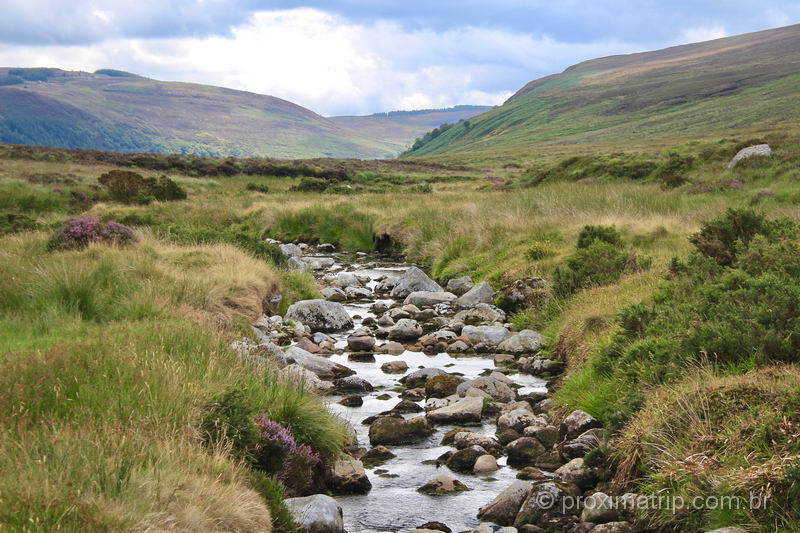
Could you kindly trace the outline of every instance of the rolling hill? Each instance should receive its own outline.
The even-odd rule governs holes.
[[[159,81],[116,70],[102,70],[95,73],[65,71],[58,69],[0,68],[0,142],[72,148],[86,148],[127,152],[163,152],[208,155],[267,156],[285,158],[330,157],[385,158],[399,154],[393,142],[384,142],[369,135],[364,135],[290,102],[270,96],[198,84]]]
[[[408,149],[414,140],[432,129],[446,123],[456,123],[493,109],[492,106],[459,105],[454,107],[443,109],[429,109],[410,111],[393,111],[385,113],[377,113],[366,116],[341,116],[329,117],[332,122],[367,135],[371,138],[379,139],[395,148],[398,154]]]
[[[711,132],[800,121],[800,25],[786,27],[642,53],[601,58],[574,65],[563,72],[530,82],[501,106],[448,129],[429,135],[426,143],[408,155],[414,156],[472,153],[473,158],[480,153],[518,155],[528,148],[545,145],[620,142],[650,138],[702,135]]]

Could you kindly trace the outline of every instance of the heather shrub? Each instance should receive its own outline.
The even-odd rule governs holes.
[[[81,249],[94,242],[100,242],[110,244],[125,245],[137,242],[137,237],[129,227],[113,221],[105,223],[89,217],[70,218],[53,233],[48,243],[48,251]]]
[[[161,176],[157,178],[146,178],[135,172],[124,170],[113,170],[102,175],[98,181],[108,192],[113,201],[128,204],[148,204],[154,200],[165,201],[184,200],[187,196],[185,190],[178,184],[166,176]]]
[[[303,178],[298,184],[294,185],[290,188],[290,191],[295,192],[325,192],[330,184],[325,179],[311,178]]]
[[[668,154],[667,159],[660,164],[654,171],[654,177],[662,182],[662,186],[666,188],[671,188],[679,186],[687,182],[686,174],[695,166],[695,158],[692,156],[683,156],[673,152]]]
[[[577,248],[585,248],[597,241],[602,241],[617,247],[621,246],[623,242],[622,237],[618,230],[614,226],[588,225],[583,227],[577,239]]]
[[[265,194],[269,193],[269,188],[265,183],[250,182],[245,186],[245,190],[257,192]]]

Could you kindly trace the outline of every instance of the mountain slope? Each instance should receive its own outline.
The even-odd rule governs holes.
[[[492,109],[492,106],[457,105],[451,108],[441,109],[430,109],[410,111],[393,111],[386,113],[377,113],[366,116],[342,116],[328,117],[331,121],[342,126],[359,132],[375,139],[380,139],[396,148],[397,153],[404,151],[412,144],[414,140],[434,128],[446,123],[457,123]]]
[[[191,153],[206,155],[266,156],[293,158],[329,156],[340,157],[382,158],[397,155],[392,145],[360,134],[293,103],[269,96],[198,84],[159,81],[114,71],[98,74],[47,69],[6,69],[0,69],[0,142],[125,151],[145,151]]]
[[[413,152],[412,156],[525,148],[534,145],[615,141],[684,135],[800,120],[800,25],[786,27],[650,52],[603,58],[577,64],[560,73],[530,82],[501,106],[444,132]]]

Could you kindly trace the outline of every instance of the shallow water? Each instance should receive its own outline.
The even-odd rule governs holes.
[[[388,447],[398,456],[377,467],[366,470],[373,487],[369,494],[335,497],[344,510],[345,529],[350,532],[408,531],[428,521],[442,521],[455,532],[468,530],[481,523],[476,517],[478,510],[516,479],[516,470],[505,465],[505,458],[498,459],[499,470],[489,475],[477,475],[451,472],[448,468],[422,463],[436,458],[454,448],[439,445],[443,435],[454,426],[438,425],[433,436],[414,444]],[[430,355],[406,350],[402,355],[375,354],[373,362],[349,361],[347,353],[332,356],[331,360],[349,367],[375,387],[375,391],[363,397],[364,405],[357,407],[345,407],[337,403],[342,396],[330,396],[330,410],[352,423],[357,433],[359,445],[369,449],[368,426],[360,424],[363,419],[390,409],[401,400],[396,389],[403,374],[385,374],[379,369],[384,362],[403,359],[409,366],[408,374],[422,367],[434,367],[473,378],[495,367],[492,358],[474,357],[452,357],[445,353]],[[451,495],[427,495],[417,492],[417,488],[439,474],[449,474],[465,483],[472,490]],[[339,257],[344,270],[374,279],[385,275],[398,276],[409,266],[395,263],[383,263],[379,266],[348,264],[346,259]],[[524,387],[518,390],[521,394],[546,390],[545,381],[535,377],[517,374],[508,377]],[[368,309],[377,299],[368,302],[345,305],[350,315],[375,316]],[[487,435],[494,435],[495,425],[485,418],[483,426],[470,428]],[[338,347],[344,347],[351,330],[334,336]],[[407,418],[420,416],[423,412],[403,415]],[[381,400],[376,397],[387,394],[391,399]],[[361,320],[356,318],[354,330],[360,326]],[[386,470],[386,474],[376,474],[374,470]],[[376,285],[374,281],[369,284],[371,289]]]

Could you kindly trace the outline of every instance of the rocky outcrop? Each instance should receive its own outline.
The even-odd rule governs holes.
[[[287,311],[284,318],[287,321],[291,320],[298,321],[307,326],[314,332],[331,332],[342,331],[353,327],[353,321],[342,304],[321,299],[305,300],[297,302],[291,305]]]
[[[760,157],[770,156],[772,152],[771,147],[767,144],[760,144],[747,147],[740,150],[729,162],[727,166],[728,170],[734,168],[741,160],[756,156],[762,156]]]

